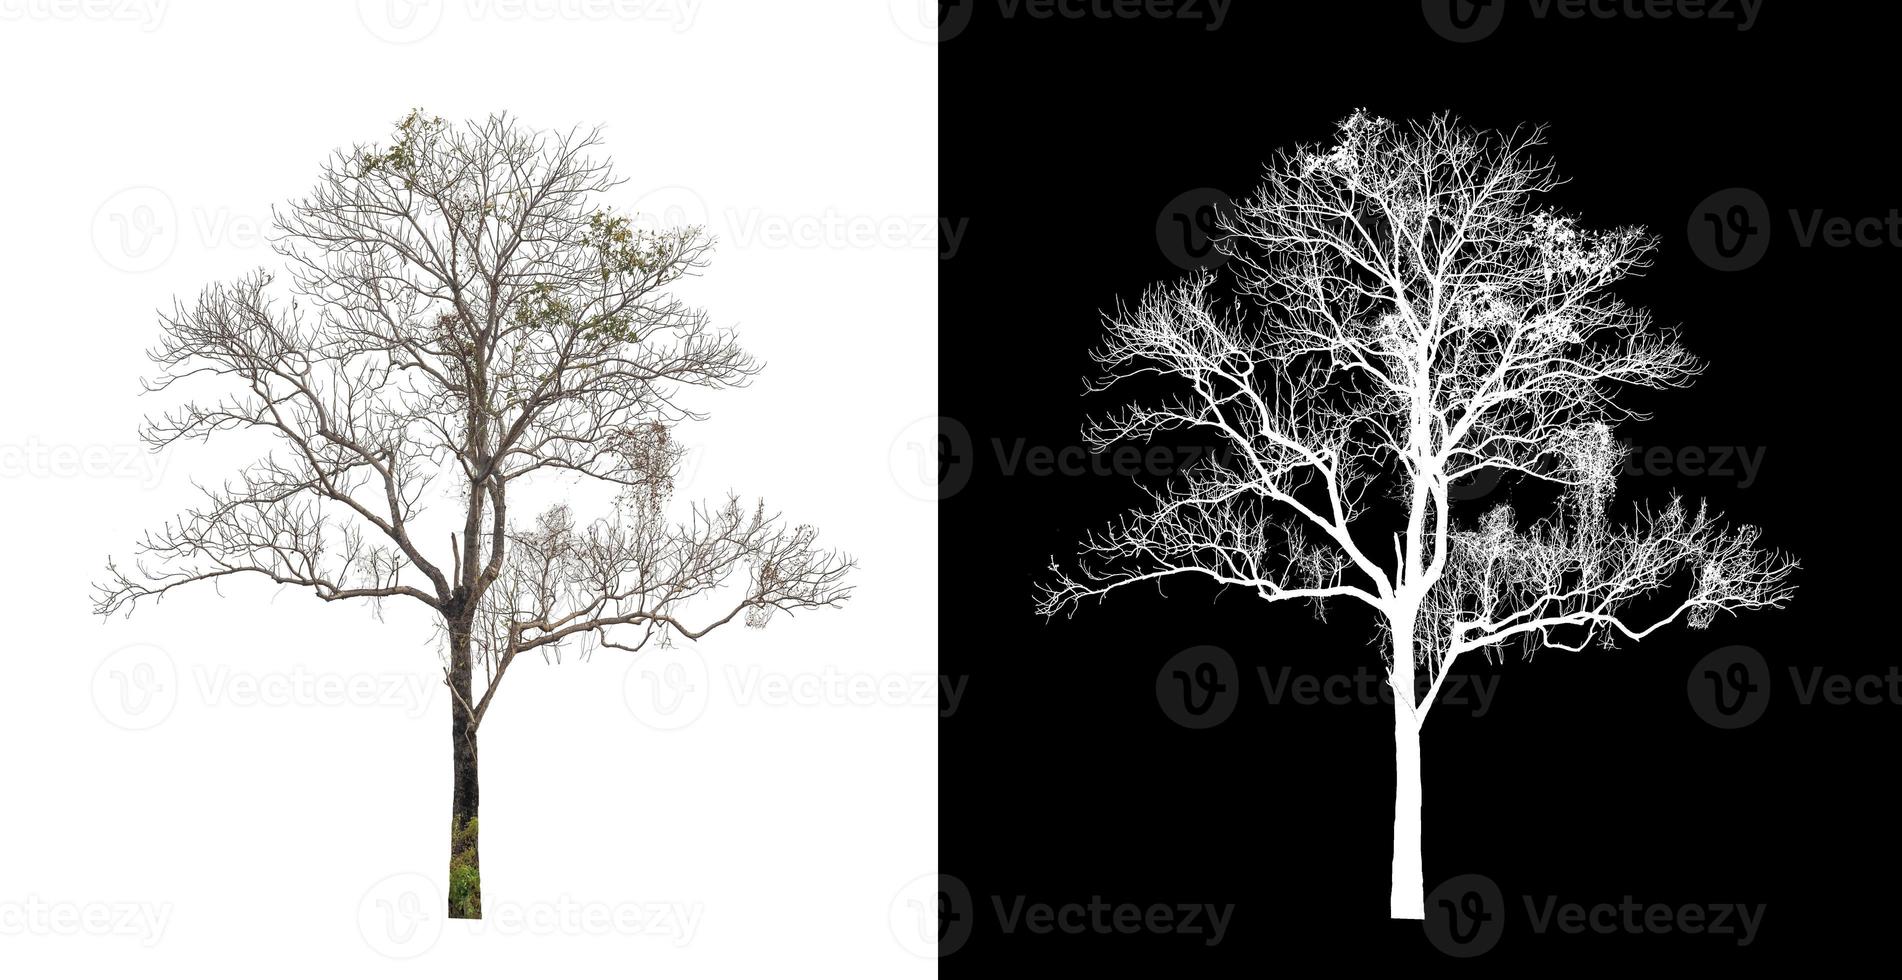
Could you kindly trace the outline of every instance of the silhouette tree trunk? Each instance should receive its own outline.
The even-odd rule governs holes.
[[[1390,917],[1397,919],[1424,919],[1424,892],[1421,823],[1422,795],[1420,741],[1420,724],[1414,706],[1414,657],[1411,615],[1394,620],[1393,694],[1396,782],[1390,900]]]

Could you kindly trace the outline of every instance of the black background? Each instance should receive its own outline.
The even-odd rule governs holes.
[[[1233,4],[1218,31],[1202,19],[1038,16],[999,0],[956,4],[941,45],[942,214],[965,232],[941,266],[941,412],[969,435],[945,463],[962,488],[941,503],[941,665],[963,695],[941,723],[941,870],[970,892],[951,913],[971,931],[941,962],[952,976],[993,967],[1119,969],[1140,960],[1228,972],[1314,959],[1452,966],[1415,924],[1387,918],[1393,787],[1391,710],[1380,704],[1268,704],[1256,668],[1321,676],[1380,670],[1369,617],[1342,603],[1323,625],[1303,606],[1266,603],[1183,579],[1162,594],[1133,589],[1049,623],[1032,614],[1033,588],[1050,560],[1139,499],[1125,475],[1041,475],[1008,464],[1016,447],[1076,447],[1083,417],[1121,402],[1081,394],[1101,311],[1181,272],[1157,233],[1172,199],[1199,187],[1251,194],[1260,166],[1276,149],[1322,141],[1357,106],[1396,120],[1449,109],[1478,126],[1550,123],[1548,151],[1570,182],[1548,201],[1596,227],[1642,224],[1663,238],[1654,268],[1620,292],[1672,325],[1709,369],[1692,389],[1637,398],[1656,418],[1617,430],[1640,447],[1762,449],[1756,482],[1687,466],[1623,481],[1620,502],[1699,496],[1804,560],[1795,604],[1690,630],[1678,625],[1614,651],[1462,662],[1457,671],[1497,682],[1487,714],[1441,705],[1424,729],[1424,861],[1428,888],[1460,874],[1485,874],[1502,889],[1506,929],[1474,966],[1820,959],[1881,946],[1898,913],[1890,754],[1901,706],[1799,704],[1788,671],[1881,675],[1898,662],[1890,629],[1888,439],[1896,245],[1800,247],[1789,214],[1884,218],[1897,203],[1890,97],[1895,29],[1876,8],[1832,10],[1768,0],[1747,32],[1734,20],[1536,15],[1529,0],[1506,3],[1496,32],[1467,44],[1440,37],[1421,4]],[[1005,932],[997,910],[1022,896],[1030,903],[1235,903],[1226,937]],[[1764,904],[1761,932],[1747,948],[1733,936],[1535,932],[1525,898],[1537,903]],[[1206,643],[1228,650],[1239,667],[1239,704],[1222,725],[1198,732],[1173,723],[1158,704],[1157,671],[1177,652]],[[1768,710],[1752,726],[1722,731],[1693,712],[1686,686],[1699,659],[1732,643],[1756,648],[1770,664]],[[1747,270],[1720,273],[1699,261],[1688,238],[1700,201],[1732,186],[1753,189],[1767,203],[1768,250]]]

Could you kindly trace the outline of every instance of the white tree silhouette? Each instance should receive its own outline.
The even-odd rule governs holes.
[[[1645,267],[1657,242],[1637,227],[1593,232],[1534,201],[1560,184],[1550,162],[1533,158],[1544,128],[1480,131],[1447,116],[1400,124],[1358,112],[1341,122],[1334,145],[1280,153],[1266,166],[1264,187],[1218,222],[1239,295],[1226,304],[1210,297],[1214,275],[1198,272],[1108,316],[1091,393],[1137,379],[1169,381],[1180,393],[1090,422],[1084,436],[1093,449],[1176,432],[1210,434],[1233,452],[1209,455],[1118,522],[1084,540],[1080,562],[1042,587],[1038,611],[1049,617],[1120,588],[1179,575],[1203,576],[1275,601],[1357,599],[1379,613],[1393,698],[1397,774],[1390,909],[1393,918],[1423,918],[1418,734],[1444,679],[1462,653],[1571,649],[1642,637],[1680,618],[1701,629],[1720,611],[1782,606],[1792,595],[1793,557],[1759,548],[1756,527],[1726,528],[1701,505],[1691,510],[1675,497],[1620,527],[1609,518],[1621,455],[1610,426],[1639,415],[1615,401],[1621,386],[1687,387],[1703,366],[1647,314],[1612,297],[1607,287]],[[1464,528],[1449,513],[1449,485],[1487,470],[1510,471],[1559,488],[1552,514],[1529,523],[1501,504]]]

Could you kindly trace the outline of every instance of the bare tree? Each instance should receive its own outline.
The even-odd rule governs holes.
[[[601,143],[599,131],[535,132],[503,114],[455,126],[415,111],[398,124],[388,145],[358,145],[327,160],[312,193],[275,212],[274,249],[288,261],[288,298],[275,295],[276,276],[264,270],[209,288],[163,317],[164,338],[150,355],[161,369],[148,391],[195,383],[215,390],[143,425],[142,436],[153,451],[232,430],[267,434],[276,448],[205,493],[205,501],[141,540],[132,570],[110,562],[95,610],[107,616],[186,585],[249,576],[310,590],[323,601],[411,599],[435,611],[444,641],[454,767],[449,915],[480,918],[477,735],[507,669],[525,651],[553,659],[560,648],[638,650],[651,641],[694,640],[740,616],[757,628],[775,611],[835,606],[849,597],[850,558],[814,547],[814,532],[732,498],[671,523],[665,509],[682,457],[671,427],[701,417],[677,400],[682,387],[743,387],[760,367],[727,332],[665,289],[705,265],[712,241],[701,227],[657,229],[596,203],[621,181],[587,153]],[[586,477],[618,492],[612,515],[582,527],[562,505],[519,528],[508,513],[512,492],[540,472]],[[429,503],[449,511],[426,536]]]
[[[1686,387],[1703,367],[1645,312],[1613,298],[1607,287],[1645,267],[1656,242],[1635,227],[1593,232],[1534,201],[1559,185],[1550,163],[1533,157],[1543,130],[1475,131],[1446,116],[1402,125],[1359,112],[1341,122],[1334,144],[1279,153],[1265,168],[1265,186],[1220,223],[1239,298],[1218,303],[1207,272],[1149,291],[1136,307],[1109,314],[1092,392],[1140,378],[1172,382],[1179,393],[1090,423],[1084,435],[1092,447],[1188,432],[1214,437],[1233,453],[1215,454],[1150,495],[1151,504],[1085,540],[1080,562],[1042,587],[1038,611],[1049,617],[1120,588],[1186,574],[1250,591],[1266,602],[1356,600],[1378,613],[1393,696],[1397,778],[1390,908],[1393,918],[1422,918],[1419,733],[1443,681],[1462,653],[1574,649],[1641,638],[1678,619],[1702,629],[1720,612],[1782,606],[1793,596],[1794,558],[1759,548],[1756,527],[1727,528],[1701,505],[1641,508],[1622,526],[1610,518],[1620,457],[1610,426],[1638,415],[1616,400],[1622,386]],[[1557,488],[1553,513],[1530,523],[1500,504],[1465,526],[1452,520],[1448,487],[1489,469]]]

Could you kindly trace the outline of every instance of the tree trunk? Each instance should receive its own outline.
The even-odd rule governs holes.
[[[1421,835],[1421,794],[1419,728],[1407,709],[1397,704],[1394,731],[1396,754],[1396,782],[1390,903],[1390,917],[1397,919],[1424,919],[1424,892]]]
[[[479,784],[476,734],[472,710],[472,666],[468,627],[451,628],[449,682],[452,688],[452,753],[454,773],[450,843],[448,914],[451,918],[481,919],[481,894],[479,868],[478,835]]]
[[[1390,917],[1396,919],[1424,919],[1424,891],[1421,832],[1420,728],[1414,710],[1414,677],[1412,623],[1410,618],[1406,621],[1393,623],[1394,645],[1393,696],[1396,773],[1390,903]]]

